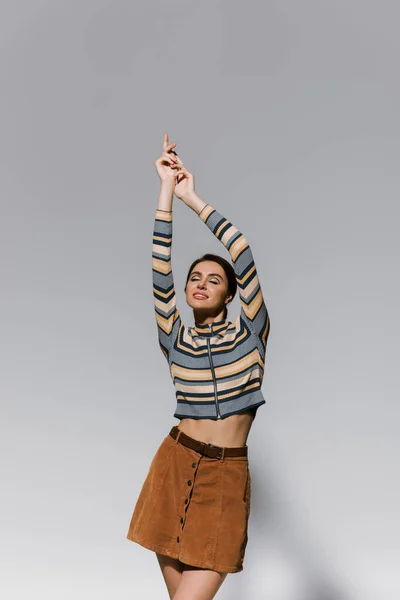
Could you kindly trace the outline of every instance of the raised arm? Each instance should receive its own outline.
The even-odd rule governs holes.
[[[176,305],[176,300],[171,263],[172,229],[172,205],[176,181],[176,175],[174,169],[177,163],[177,156],[173,149],[176,143],[168,144],[168,135],[164,133],[163,151],[160,157],[154,163],[161,182],[160,194],[154,222],[152,253],[152,271],[154,303],[159,343],[167,361],[173,342],[173,337],[176,330],[174,326],[180,318]]]
[[[176,299],[171,262],[172,228],[172,211],[157,209],[154,222],[152,256],[153,289],[155,310],[159,342],[161,348],[167,360],[173,341],[173,332],[175,323],[180,318],[178,310],[176,307]]]
[[[258,337],[265,350],[270,327],[269,317],[259,280],[252,252],[247,240],[244,236],[236,227],[214,208],[207,203],[198,215],[210,230],[225,247],[231,256],[238,286],[241,308],[241,316],[251,329]]]
[[[179,167],[177,173],[180,179],[175,186],[175,195],[180,199],[198,215],[218,240],[225,246],[231,257],[238,286],[241,306],[241,318],[256,336],[259,343],[265,351],[270,328],[270,322],[251,249],[244,235],[229,221],[225,217],[209,204],[205,203],[194,190],[194,177],[179,159]]]

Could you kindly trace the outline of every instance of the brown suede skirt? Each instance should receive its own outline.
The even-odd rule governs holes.
[[[206,569],[229,573],[243,571],[243,561],[248,538],[247,533],[250,510],[251,480],[246,446],[234,449],[218,447],[202,443],[184,434],[178,427],[174,426],[157,449],[137,500],[130,523],[127,538],[152,551],[178,559],[183,563]],[[186,443],[201,447],[196,450],[185,445]],[[237,456],[229,454],[243,453]]]

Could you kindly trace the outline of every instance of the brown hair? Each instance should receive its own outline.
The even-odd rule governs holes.
[[[186,280],[185,286],[184,290],[186,291],[186,286],[189,279],[191,273],[194,268],[198,263],[203,261],[208,260],[216,262],[223,268],[227,278],[228,282],[228,291],[233,300],[237,290],[237,282],[234,270],[232,266],[227,260],[220,256],[215,254],[207,253],[202,256],[194,261],[190,266]],[[226,305],[225,305],[223,318],[226,319],[228,310]]]

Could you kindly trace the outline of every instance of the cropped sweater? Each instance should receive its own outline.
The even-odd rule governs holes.
[[[223,419],[231,415],[251,410],[254,418],[259,406],[266,402],[261,391],[265,362],[266,345],[270,327],[269,317],[264,300],[250,246],[241,232],[208,203],[198,215],[218,240],[225,246],[231,257],[239,291],[241,310],[234,322],[224,319],[208,324],[195,323],[193,327],[186,327],[182,321],[177,307],[171,263],[172,225],[172,212],[156,209],[153,237],[152,265],[154,302],[159,344],[168,364],[175,390],[177,403],[174,418]]]

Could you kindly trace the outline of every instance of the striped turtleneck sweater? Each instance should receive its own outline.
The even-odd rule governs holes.
[[[177,307],[171,263],[172,225],[172,212],[157,209],[154,223],[152,257],[153,289],[159,345],[168,363],[176,394],[177,403],[174,418],[222,419],[251,409],[254,418],[259,406],[266,402],[261,391],[270,323],[250,246],[242,233],[213,207],[207,204],[198,215],[214,235],[228,251],[231,257],[236,277],[240,299],[240,313],[234,322],[225,319],[208,324],[195,323],[193,327],[186,327],[182,321]]]

